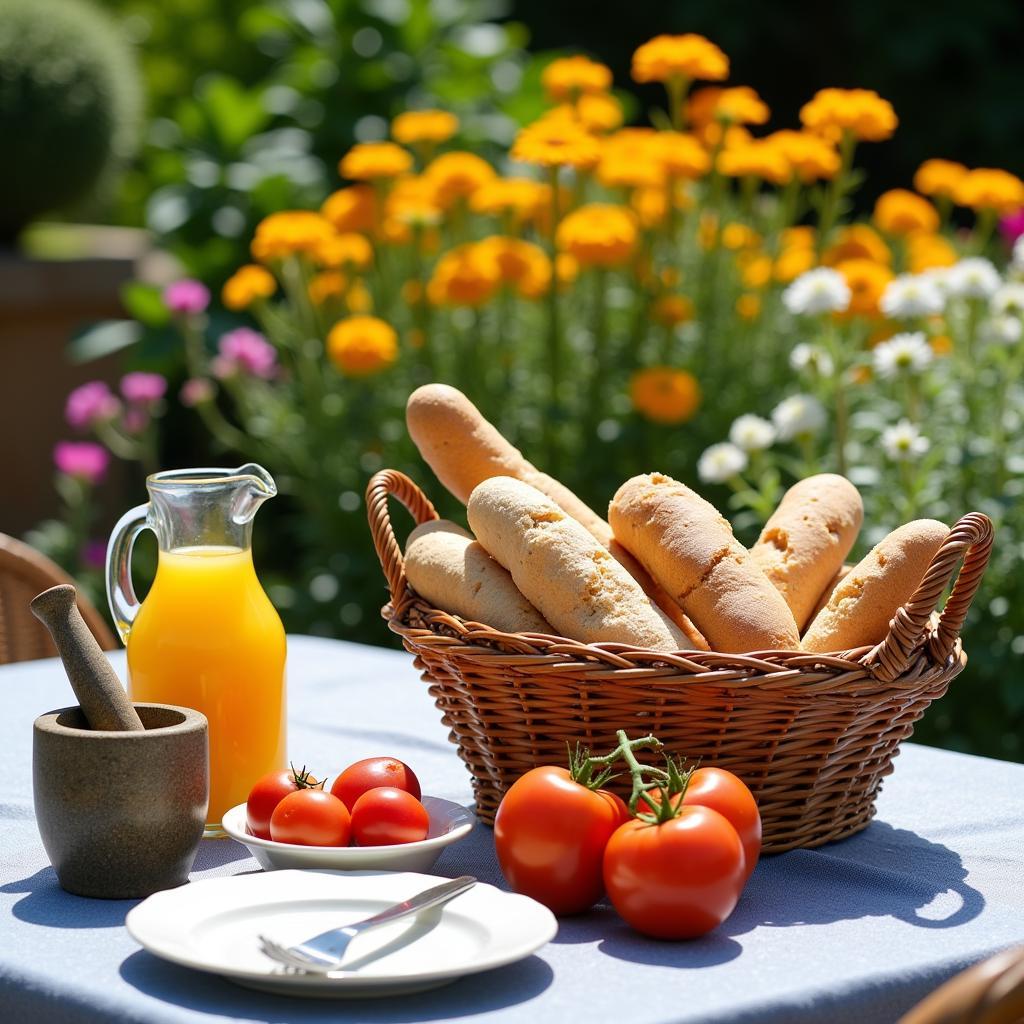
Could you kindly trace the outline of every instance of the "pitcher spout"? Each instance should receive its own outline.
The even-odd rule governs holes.
[[[257,463],[247,463],[232,472],[239,480],[239,488],[232,506],[232,521],[240,526],[251,522],[260,506],[268,499],[277,495],[277,486],[269,472]]]

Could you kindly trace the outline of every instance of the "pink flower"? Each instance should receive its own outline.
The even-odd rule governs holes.
[[[179,394],[179,398],[182,404],[191,408],[212,400],[215,393],[215,386],[210,380],[203,378],[191,378],[182,385]]]
[[[105,565],[106,553],[106,543],[101,540],[92,539],[85,542],[82,546],[79,552],[79,560],[86,567],[98,569],[103,569]]]
[[[57,443],[53,451],[54,462],[58,471],[65,475],[77,478],[91,485],[97,485],[104,477],[110,464],[110,454],[104,447],[93,442],[79,442],[63,441]]]
[[[114,418],[120,409],[120,401],[110,390],[106,383],[97,380],[86,383],[74,389],[67,397],[65,408],[65,417],[69,425],[77,429],[89,428],[100,422],[108,421]]]
[[[133,372],[124,376],[121,381],[121,391],[125,399],[130,403],[143,406],[155,404],[163,397],[167,389],[167,381],[162,375],[153,373],[139,372]]]
[[[182,279],[167,286],[163,293],[163,301],[167,308],[173,313],[181,315],[195,315],[203,312],[209,304],[210,298],[210,291],[200,282],[193,279]]]
[[[151,419],[147,409],[138,405],[127,408],[121,422],[122,429],[128,434],[137,435],[141,434],[149,426]]]
[[[1024,234],[1024,208],[1022,208],[1004,217],[999,220],[999,230],[1008,244],[1012,246],[1018,238]]]
[[[250,375],[269,380],[277,374],[277,354],[275,349],[262,334],[246,327],[240,327],[222,336],[218,344],[218,355],[211,364],[212,374],[222,379],[236,374]]]

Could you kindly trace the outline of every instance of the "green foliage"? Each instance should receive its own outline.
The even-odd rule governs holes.
[[[110,169],[131,155],[135,144],[141,100],[133,54],[118,28],[96,8],[79,0],[0,0],[0,137],[5,140],[5,153],[0,165],[0,242],[10,242],[25,225],[42,213],[64,209],[85,199]]]

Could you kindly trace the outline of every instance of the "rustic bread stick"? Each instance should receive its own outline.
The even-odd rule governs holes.
[[[436,383],[421,386],[412,393],[407,401],[406,418],[409,433],[424,459],[444,486],[461,501],[467,502],[470,494],[479,483],[494,476],[509,476],[529,484],[553,500],[563,511],[583,525],[627,570],[641,585],[646,592],[687,636],[686,648],[708,650],[708,643],[682,611],[659,587],[639,563],[615,541],[609,524],[560,482],[537,469],[489,422],[462,392],[447,385]]]
[[[733,536],[730,524],[714,507],[689,488],[667,476],[658,473],[635,476],[620,487],[610,504],[609,519],[618,540],[635,556],[690,617],[715,651],[738,652],[799,648],[799,635],[793,616],[781,595],[751,560],[748,552]]]
[[[405,573],[413,589],[433,605],[466,619],[483,623],[505,632],[535,632],[551,634],[554,630],[520,592],[507,571],[467,532],[452,522],[443,519],[420,524],[410,533],[405,549]]]
[[[808,621],[813,622],[814,619],[830,600],[833,593],[838,586],[854,567],[853,563],[845,563],[826,586],[822,592]]]
[[[810,621],[816,602],[827,584],[836,574],[855,542],[863,520],[863,505],[859,492],[846,478],[835,474],[818,474],[802,480],[790,487],[763,529],[757,542],[750,550],[751,558],[783,596],[801,631]]]
[[[895,612],[914,594],[935,554],[949,533],[949,528],[936,520],[916,520],[900,527],[889,534],[859,563],[850,571],[832,593],[828,602],[813,620],[803,639],[803,650],[821,653],[842,651],[883,641]]]
[[[563,511],[555,501],[532,486],[514,478],[501,476],[484,480],[471,493],[466,510],[472,530],[488,552],[509,571],[517,587],[561,635],[587,643],[616,642],[663,652],[682,650],[688,645],[685,635],[649,599],[636,581],[580,523]]]

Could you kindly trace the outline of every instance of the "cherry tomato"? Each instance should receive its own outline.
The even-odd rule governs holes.
[[[350,840],[351,822],[349,811],[343,802],[336,797],[319,789],[301,789],[284,797],[273,811],[270,822],[271,839],[278,842],[309,846],[347,846]]]
[[[247,798],[247,826],[252,835],[265,839],[270,839],[270,820],[273,811],[283,797],[299,789],[318,785],[317,780],[307,773],[304,768],[298,774],[298,782],[292,769],[273,772],[261,777],[252,788]]]
[[[630,818],[622,799],[604,790],[593,791],[574,781],[568,769],[545,765],[526,772],[507,791],[497,811],[494,826],[497,855],[504,876],[515,891],[530,896],[561,916],[587,911],[603,894],[602,860],[606,843],[617,827]]]
[[[377,787],[366,792],[357,799],[351,813],[353,837],[359,846],[393,845],[420,841],[426,838],[429,827],[429,816],[427,810],[412,794],[393,787]]]
[[[700,805],[683,805],[676,817],[659,824],[648,824],[635,818],[620,826],[611,837],[604,852],[603,873],[605,887],[615,909],[633,928],[650,936],[667,939],[693,938],[707,933],[723,922],[734,909],[745,883],[745,856],[739,835],[727,819],[717,811]]]
[[[420,784],[415,774],[406,764],[392,757],[374,757],[361,760],[347,767],[334,781],[331,788],[331,793],[344,802],[351,812],[358,798],[368,790],[380,787],[396,788],[409,793],[419,801],[421,794]]]
[[[733,825],[740,837],[744,850],[746,865],[745,878],[749,878],[758,861],[761,847],[762,825],[756,801],[747,786],[734,774],[726,770],[714,767],[696,769],[691,776],[682,800],[683,805],[700,805],[710,807],[720,813]],[[649,812],[658,800],[657,791],[650,791],[642,797],[638,804],[638,811]]]

